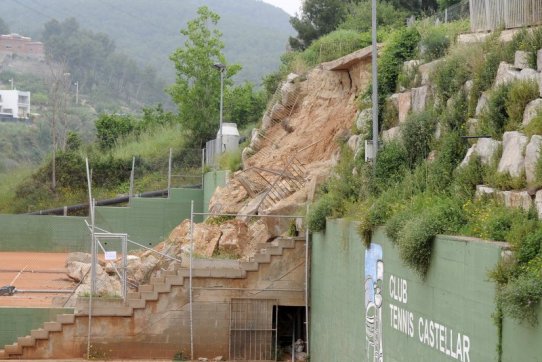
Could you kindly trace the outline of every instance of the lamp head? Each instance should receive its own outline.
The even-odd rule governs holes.
[[[222,72],[226,69],[226,65],[225,65],[221,63],[215,63],[213,66],[218,70],[221,72]]]

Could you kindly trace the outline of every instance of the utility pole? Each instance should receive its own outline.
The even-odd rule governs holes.
[[[9,78],[9,82],[11,83],[11,90],[14,90],[14,79],[12,78],[10,80]]]

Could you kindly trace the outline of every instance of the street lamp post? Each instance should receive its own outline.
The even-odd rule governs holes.
[[[377,32],[376,34],[377,21],[376,0],[372,0],[372,130],[373,144],[372,151],[373,170],[375,170],[377,156],[378,150],[378,97],[377,56],[378,49],[377,48]]]
[[[225,65],[221,63],[217,63],[213,65],[215,66],[214,67],[219,70],[220,74],[221,87],[220,92],[220,106],[219,127],[219,136],[220,154],[222,153],[223,149],[223,132],[222,128],[223,120],[223,103],[224,89],[223,91],[224,83],[224,73],[226,69]]]
[[[11,90],[15,89],[14,88],[14,81],[12,77],[11,79],[9,79],[10,84],[11,82]]]

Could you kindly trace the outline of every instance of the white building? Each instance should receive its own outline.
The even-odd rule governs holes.
[[[15,90],[0,90],[0,119],[6,120],[13,119],[13,120],[18,119],[24,120],[29,118],[30,110],[30,92],[21,91]]]

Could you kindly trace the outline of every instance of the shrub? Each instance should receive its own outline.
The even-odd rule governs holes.
[[[434,74],[434,82],[438,97],[444,101],[445,101],[458,92],[463,86],[470,76],[470,72],[463,56],[455,54],[448,57],[440,63]]]
[[[126,136],[136,129],[136,122],[133,117],[126,115],[102,114],[96,121],[95,125],[96,127],[96,134],[99,144],[102,149],[111,149],[119,139]]]
[[[530,275],[526,274],[510,280],[499,292],[497,298],[497,302],[505,315],[517,320],[521,322],[525,321],[532,325],[537,325],[537,320],[538,306],[542,297],[542,284],[540,281],[540,275]]]
[[[435,118],[431,110],[427,110],[423,112],[412,114],[408,117],[407,121],[403,124],[401,132],[401,138],[406,151],[406,155],[409,167],[413,168],[428,156],[431,149],[431,142],[432,142],[436,126]]]
[[[331,215],[335,206],[336,206],[337,200],[335,200],[328,194],[326,194],[321,197],[318,200],[314,205],[309,211],[308,218],[308,226],[311,231],[315,231],[317,232],[325,230],[326,224],[326,218]]]
[[[447,50],[451,43],[450,37],[448,35],[445,28],[440,26],[436,26],[431,29],[425,33],[422,33],[420,44],[421,52],[422,57],[427,61],[431,61],[444,56]]]
[[[411,59],[414,55],[420,38],[420,33],[413,27],[401,29],[393,33],[390,37],[381,54],[379,61],[379,71],[378,76],[379,94],[384,97],[394,92],[396,88],[397,81],[397,77],[403,65],[404,61]]]
[[[456,168],[453,173],[453,182],[451,186],[451,193],[455,195],[460,199],[469,199],[473,197],[475,192],[476,186],[482,184],[483,180],[483,168],[479,157],[477,156],[471,158],[468,164],[462,167]]]
[[[453,180],[453,174],[458,165],[462,160],[467,148],[467,144],[460,136],[457,132],[450,132],[442,137],[437,152],[436,158],[429,166],[427,178],[428,189],[437,193],[447,189]]]
[[[511,85],[505,84],[499,86],[492,91],[489,97],[487,109],[481,116],[481,128],[483,133],[491,135],[494,139],[501,139],[508,119],[508,114],[506,108],[506,103],[510,86]]]
[[[464,91],[459,91],[450,98],[450,103],[440,118],[442,126],[446,127],[447,130],[452,131],[457,131],[464,132],[465,125],[468,114],[468,109],[467,98]]]
[[[406,150],[400,142],[395,141],[387,143],[379,150],[374,171],[374,182],[376,187],[383,191],[387,189],[391,185],[399,182],[403,177],[406,170],[408,169],[407,164],[407,157]]]
[[[522,123],[524,111],[527,104],[539,96],[539,91],[538,84],[534,81],[531,80],[527,81],[516,81],[510,86],[505,103],[506,111],[509,117],[509,119],[504,130],[510,131],[519,129]]]

